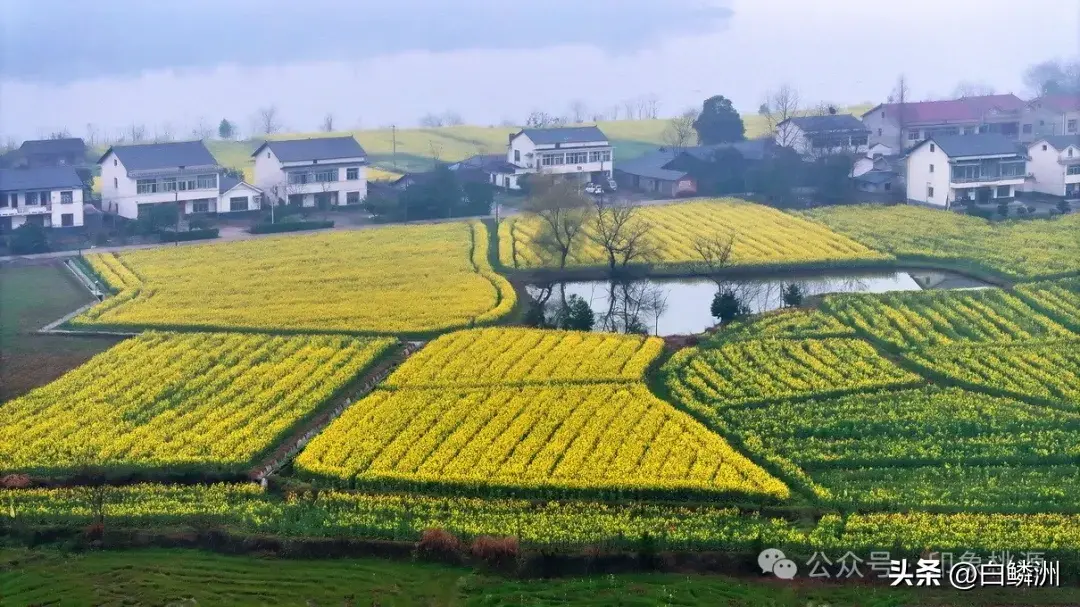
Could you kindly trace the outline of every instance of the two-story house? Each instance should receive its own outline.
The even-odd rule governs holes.
[[[858,118],[847,114],[828,114],[819,116],[808,116],[789,118],[779,123],[776,128],[775,141],[778,146],[791,148],[804,157],[812,158],[839,152],[846,152],[856,154],[865,154],[868,149],[869,130]]]
[[[81,138],[60,138],[54,139],[24,141],[19,148],[4,156],[4,168],[34,168],[68,166],[77,167],[88,166],[87,153],[87,147]]]
[[[1010,137],[1002,134],[978,134],[974,135],[935,135],[916,145],[906,156],[906,180],[907,198],[909,202],[948,208],[961,201],[996,202],[1012,199],[1026,181],[1028,160],[1025,147]]]
[[[870,132],[870,145],[883,144],[900,152],[906,150],[934,136],[942,136],[998,133],[1015,140],[1030,139],[1036,136],[1030,122],[1025,122],[1028,110],[1025,102],[1012,94],[979,96],[951,100],[880,104],[862,115],[862,121]]]
[[[83,225],[84,183],[73,167],[43,167],[45,168],[0,169],[0,232],[5,232],[27,223],[37,223],[45,227],[78,227]]]
[[[1038,133],[1042,136],[1065,135],[1080,135],[1080,95],[1048,95],[1032,100],[1029,104],[1030,111],[1041,114],[1038,121],[1049,126]]]
[[[1050,136],[1034,142],[1027,147],[1030,160],[1027,168],[1034,179],[1026,185],[1028,190],[1065,198],[1069,200],[1080,200],[1080,134]]]
[[[310,207],[315,206],[324,207],[347,204],[358,204],[367,196],[366,153],[354,137],[337,137],[266,141],[252,153],[255,160],[255,185],[276,204],[287,203],[291,205]]]
[[[222,169],[201,140],[140,145],[114,146],[108,149],[100,159],[102,210],[134,220],[154,205],[176,204],[184,214],[218,212],[219,190],[219,175]]]
[[[607,184],[613,178],[613,148],[606,135],[596,126],[542,128],[527,128],[509,136],[506,160],[514,169],[515,173],[511,176],[508,170],[504,177],[503,185],[509,189],[518,189],[517,175],[539,173],[558,175],[585,183],[590,182]]]

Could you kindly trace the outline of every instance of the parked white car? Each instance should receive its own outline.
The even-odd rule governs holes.
[[[587,194],[598,195],[603,193],[603,187],[599,184],[590,182],[584,185],[584,192]]]

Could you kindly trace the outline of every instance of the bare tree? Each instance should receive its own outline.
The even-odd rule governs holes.
[[[444,115],[443,121],[446,126],[460,126],[464,124],[464,120],[461,114],[452,110],[448,110]]]
[[[324,132],[334,132],[334,116],[332,113],[328,112],[323,118],[320,126],[320,130]]]
[[[610,107],[607,111],[607,119],[611,121],[615,121],[619,120],[620,112],[620,105],[616,104]]]
[[[1039,96],[1058,94],[1075,94],[1080,93],[1080,59],[1065,61],[1057,58],[1030,66],[1025,72],[1023,78],[1024,83],[1034,95]]]
[[[996,94],[993,86],[982,82],[962,81],[955,88],[952,96],[955,98],[966,98],[992,95]]]
[[[507,118],[503,118],[500,122],[500,126],[505,128],[506,127],[516,127],[517,123],[513,119]]]
[[[910,91],[904,74],[901,74],[898,78],[896,86],[889,98],[889,102],[896,105],[896,110],[898,129],[897,153],[903,153],[905,148],[907,133],[905,132],[907,119],[906,104],[910,98]]]
[[[653,285],[647,287],[643,295],[643,300],[644,308],[653,314],[654,335],[659,335],[658,327],[659,317],[663,315],[668,309],[667,301],[668,294],[664,287],[660,285]]]
[[[157,142],[170,142],[174,140],[174,132],[171,123],[166,122],[155,132],[154,141]]]
[[[588,237],[603,249],[607,258],[609,273],[613,277],[628,267],[631,263],[648,261],[653,255],[655,248],[650,241],[649,236],[651,225],[640,216],[638,206],[630,203],[623,204],[606,202],[603,198],[598,198],[595,203],[593,219]]]
[[[734,232],[728,233],[717,233],[699,236],[692,242],[692,247],[699,260],[697,264],[697,274],[711,278],[719,287],[723,287],[723,281],[717,277],[721,270],[730,264],[736,238]]]
[[[801,115],[801,101],[799,93],[795,88],[787,84],[783,84],[775,90],[767,93],[764,101],[759,109],[765,119],[768,131],[775,137],[778,145],[788,147],[794,145],[797,135],[796,129],[780,128],[781,124],[790,119]]]
[[[662,141],[665,146],[677,153],[696,142],[697,137],[697,133],[693,126],[697,114],[695,110],[691,109],[669,120],[662,135]]]
[[[92,123],[86,123],[86,132],[85,139],[88,146],[92,148],[97,147],[99,142],[100,130]]]
[[[420,126],[426,128],[436,128],[441,127],[444,125],[442,117],[433,113],[428,113],[421,117],[419,121]]]
[[[192,130],[192,138],[200,140],[211,139],[214,135],[215,130],[205,117],[200,117],[196,125]]]
[[[255,117],[256,131],[261,134],[266,135],[270,135],[276,133],[282,129],[278,110],[275,104],[258,109]]]
[[[541,231],[534,241],[542,254],[558,262],[560,269],[565,269],[567,260],[574,245],[581,237],[590,213],[590,202],[571,180],[559,179],[553,176],[544,174],[537,174],[530,177],[531,193],[521,209],[527,213],[538,218],[541,224]]]
[[[525,123],[525,127],[536,128],[547,128],[557,126],[559,119],[556,117],[544,111],[534,110],[528,116]]]
[[[434,140],[429,140],[429,150],[430,156],[433,160],[433,165],[437,167],[441,160],[442,149],[441,145],[437,144]]]
[[[651,93],[643,98],[643,102],[645,110],[645,117],[649,119],[655,119],[659,117],[659,98],[655,93]]]
[[[571,120],[577,124],[583,123],[587,114],[587,108],[585,104],[582,100],[578,99],[571,102],[569,107]]]
[[[130,143],[135,144],[142,143],[145,139],[146,130],[145,125],[132,123],[129,127],[127,133]]]
[[[638,100],[633,98],[623,100],[623,109],[626,119],[631,120],[635,118],[638,105]]]

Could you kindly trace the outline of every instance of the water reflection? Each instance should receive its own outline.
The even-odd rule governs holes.
[[[535,298],[557,301],[576,295],[588,303],[595,315],[594,329],[598,331],[648,333],[667,335],[699,333],[717,323],[710,313],[710,303],[721,286],[709,279],[660,279],[622,282],[614,281],[584,281],[553,285],[530,285],[527,290]],[[797,284],[805,297],[834,293],[878,293],[943,288],[980,288],[988,285],[956,274],[931,271],[821,276],[785,279],[725,281],[721,287],[731,290],[754,314],[782,308],[783,303],[782,291],[786,285]]]

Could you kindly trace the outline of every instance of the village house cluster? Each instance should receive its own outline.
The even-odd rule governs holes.
[[[1065,199],[1080,199],[1080,95],[1047,96],[1028,101],[1006,94],[937,101],[880,104],[858,117],[838,113],[790,118],[779,123],[772,136],[737,143],[660,149],[618,163],[611,140],[596,126],[525,128],[509,136],[505,154],[478,155],[448,165],[463,179],[481,181],[506,190],[520,190],[523,176],[543,171],[609,190],[617,187],[671,197],[695,195],[700,176],[721,151],[739,156],[748,166],[762,161],[777,147],[790,147],[808,161],[841,151],[856,157],[850,174],[859,192],[894,196],[909,202],[945,208],[967,201],[1001,203],[1025,191]],[[201,141],[112,146],[99,157],[100,210],[134,220],[155,205],[174,204],[185,215],[234,213],[257,210],[269,203],[323,208],[360,204],[367,195],[367,153],[353,136],[266,141],[255,150],[252,184],[222,167]],[[92,163],[86,163],[87,147],[80,138],[28,141],[4,157],[0,174],[0,232],[28,223],[57,228],[83,226],[86,214],[100,211],[91,204]],[[405,188],[416,179],[408,174],[396,182]]]

